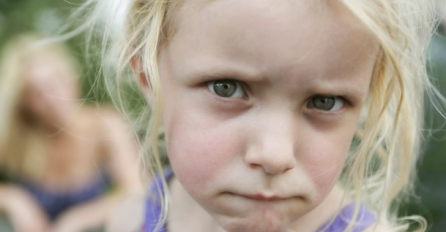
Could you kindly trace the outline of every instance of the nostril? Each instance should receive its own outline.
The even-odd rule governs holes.
[[[262,169],[266,174],[274,175],[286,172],[292,169],[295,165],[294,154],[283,154],[282,157],[278,158],[277,155],[261,153],[258,153],[252,154],[247,154],[245,158],[245,162],[248,167],[252,169]]]
[[[277,174],[284,173],[290,170],[294,166],[289,165],[290,163],[286,162],[288,163],[277,163],[266,165],[263,167],[266,173],[274,175]]]
[[[252,163],[248,163],[249,168],[253,169],[257,169],[262,168],[262,166],[258,164]]]
[[[275,130],[267,130],[266,133],[262,133],[256,136],[256,140],[251,141],[248,145],[243,158],[247,166],[252,169],[257,169],[261,168],[264,172],[270,175],[274,175],[286,172],[294,168],[297,162],[296,158],[296,145],[294,137],[282,130],[279,131]],[[278,133],[273,133],[275,131]]]

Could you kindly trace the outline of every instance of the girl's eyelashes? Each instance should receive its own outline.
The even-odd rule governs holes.
[[[222,98],[235,98],[242,99],[247,98],[247,94],[242,83],[239,81],[228,79],[222,79],[208,82],[207,85],[211,92]],[[307,104],[308,109],[313,109],[321,111],[332,112],[336,112],[343,109],[346,103],[349,103],[344,97],[332,95],[316,95],[310,98]]]
[[[315,109],[323,111],[331,111],[333,112],[341,110],[344,106],[346,102],[344,98],[338,96],[324,95],[317,95],[313,97],[312,97],[307,104],[307,107],[311,109]]]
[[[244,89],[241,83],[237,81],[233,80],[229,80],[225,79],[226,80],[220,80],[212,81],[208,83],[208,88],[214,93],[220,97],[225,98],[246,98],[246,94]]]

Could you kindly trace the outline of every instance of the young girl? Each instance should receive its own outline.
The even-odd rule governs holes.
[[[5,47],[1,56],[0,79],[0,168],[0,212],[7,217],[16,232],[70,232],[79,232],[97,228],[103,226],[108,216],[126,195],[139,192],[141,188],[136,144],[132,134],[123,119],[111,109],[81,105],[79,92],[77,67],[74,59],[62,44],[42,45],[37,43],[43,38],[33,35],[22,35],[14,38]]]
[[[433,10],[427,1],[373,0],[310,1],[302,0],[273,1],[269,0],[215,0],[211,1],[131,0],[126,16],[126,41],[116,40],[118,46],[106,46],[120,49],[118,76],[126,63],[131,64],[151,109],[151,120],[148,126],[148,142],[154,164],[148,166],[154,178],[145,205],[144,221],[139,225],[128,225],[130,231],[142,226],[142,231],[197,232],[221,231],[236,232],[334,231],[369,232],[408,231],[410,222],[418,222],[417,231],[426,231],[425,220],[417,215],[399,219],[396,213],[399,204],[411,194],[416,164],[420,151],[424,93],[435,93],[425,72],[425,50],[434,27]],[[161,123],[165,132],[165,141],[171,168],[162,170],[157,145]],[[122,223],[134,215],[127,212],[111,222],[123,232]],[[107,2],[98,1],[97,10],[105,9]]]

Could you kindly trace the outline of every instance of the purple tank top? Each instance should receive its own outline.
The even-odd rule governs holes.
[[[161,205],[159,201],[159,192],[163,193],[163,190],[159,191],[157,190],[161,186],[161,177],[159,174],[152,183],[150,190],[150,194],[155,198],[147,199],[146,203],[145,220],[141,232],[168,232],[166,225],[161,228],[161,230],[155,231],[155,228],[160,218],[161,210]],[[351,203],[342,209],[340,213],[332,220],[328,222],[317,230],[316,232],[341,232],[345,230],[348,226],[353,216],[355,204]],[[361,205],[359,208],[358,216],[354,224],[353,230],[350,232],[361,232],[376,222],[376,219],[373,213],[365,206]],[[173,173],[171,169],[165,169],[163,174],[165,179],[168,180],[173,177]]]
[[[350,222],[352,222],[354,212],[355,204],[351,202],[349,205],[345,206],[337,216],[332,220],[328,222],[317,230],[317,232],[341,232],[345,230],[348,226]],[[359,208],[358,214],[351,232],[361,232],[376,222],[376,219],[374,215],[368,208],[363,205],[362,204]]]
[[[149,190],[149,194],[150,198],[148,198],[146,202],[145,213],[145,218],[142,230],[140,231],[144,232],[167,232],[166,225],[163,225],[161,229],[156,231],[155,230],[157,224],[160,219],[161,213],[161,204],[160,200],[161,198],[159,194],[164,194],[164,189],[160,188],[162,186],[162,182],[161,175],[157,175],[151,185]],[[167,181],[173,177],[173,171],[169,168],[165,168],[163,175],[166,181]]]

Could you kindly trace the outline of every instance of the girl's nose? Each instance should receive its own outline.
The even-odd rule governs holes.
[[[256,122],[257,126],[253,131],[253,134],[249,137],[253,138],[247,143],[247,150],[244,158],[247,165],[253,168],[262,168],[267,173],[271,175],[276,175],[287,171],[294,168],[296,165],[295,146],[296,142],[295,133],[296,118],[291,114],[287,116],[280,116],[276,114],[272,114],[260,121]]]

